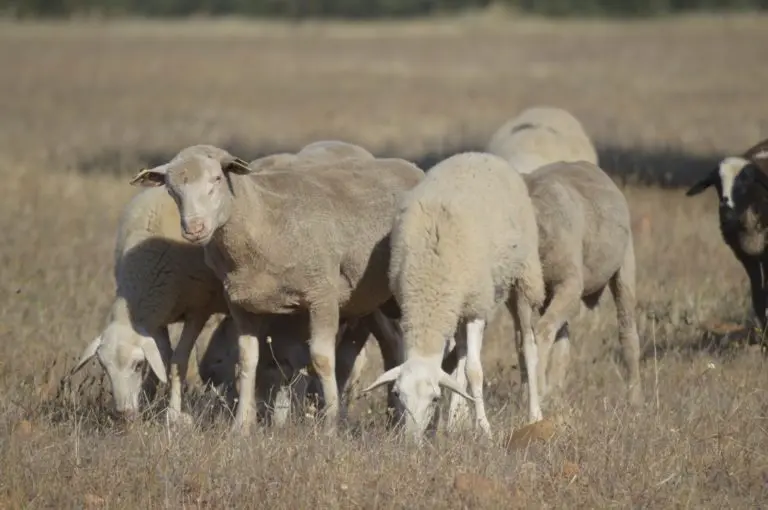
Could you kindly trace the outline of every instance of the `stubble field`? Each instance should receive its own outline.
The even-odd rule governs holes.
[[[0,30],[0,378],[0,508],[759,508],[768,501],[768,374],[757,350],[716,333],[750,321],[746,276],[718,235],[714,191],[686,199],[683,189],[726,153],[740,152],[768,134],[768,66],[761,65],[768,42],[765,17],[697,18],[637,23],[543,22],[475,16],[461,19],[358,25],[308,23],[300,26],[220,22],[27,25],[3,24]],[[505,320],[489,330],[484,353],[487,406],[496,438],[490,443],[468,435],[442,436],[422,451],[410,451],[384,433],[384,391],[354,402],[355,434],[328,439],[306,424],[275,430],[256,428],[250,438],[232,437],[223,417],[181,434],[157,418],[126,428],[109,419],[104,398],[95,387],[77,391],[78,383],[102,377],[96,362],[74,378],[75,390],[59,392],[59,381],[103,325],[113,291],[112,254],[118,212],[134,192],[127,179],[142,165],[161,162],[188,144],[214,143],[249,158],[331,137],[359,143],[376,154],[404,156],[425,168],[456,151],[481,147],[495,128],[522,108],[541,102],[565,107],[581,119],[599,147],[603,165],[622,185],[631,207],[638,265],[637,292],[645,407],[636,413],[625,405],[614,308],[607,292],[597,311],[583,314],[572,327],[575,350],[563,400],[545,409],[554,430],[548,439],[510,447],[506,436],[526,422],[526,402],[519,400],[517,361]],[[373,380],[381,369],[377,359],[363,376],[363,385]]]

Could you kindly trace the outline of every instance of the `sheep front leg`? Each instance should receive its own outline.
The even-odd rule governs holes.
[[[189,317],[186,317],[178,344],[171,357],[170,372],[170,399],[168,411],[168,421],[175,422],[181,421],[189,424],[192,420],[191,416],[182,412],[181,403],[181,396],[186,378],[190,356],[196,340],[204,328],[207,318],[203,316],[193,315]]]
[[[476,319],[466,324],[466,380],[468,381],[471,394],[475,400],[474,404],[475,408],[475,420],[476,424],[483,432],[487,437],[491,438],[491,429],[486,414],[483,396],[483,372],[481,360],[481,354],[485,321],[481,319]]]
[[[510,298],[507,302],[507,306],[509,310],[513,315],[518,328],[518,334],[522,339],[522,346],[524,361],[529,374],[537,374],[539,366],[538,350],[535,336],[533,331],[532,318],[532,308],[525,300],[518,297],[513,292]],[[529,416],[529,422],[532,423],[541,420],[543,416],[541,409],[538,384],[538,377],[529,377],[527,382],[528,390]]]
[[[764,330],[766,326],[766,297],[765,293],[763,269],[760,260],[740,252],[735,252],[737,258],[743,266],[749,278],[752,308],[761,330]]]
[[[457,358],[457,364],[455,370],[451,373],[457,381],[457,383],[462,390],[466,390],[467,386],[467,366],[468,336],[469,324],[465,321],[461,321],[455,335],[455,350]],[[448,424],[448,429],[453,431],[458,430],[460,426],[468,421],[468,405],[466,399],[453,391],[450,396]]]
[[[339,413],[339,394],[335,372],[336,338],[339,325],[339,308],[336,300],[331,300],[326,298],[323,302],[313,304],[310,308],[310,353],[313,367],[320,380],[323,392],[324,406],[322,417],[326,430],[332,434],[335,430],[337,425]]]
[[[238,402],[234,425],[234,429],[245,435],[250,432],[250,427],[254,419],[255,383],[259,357],[259,339],[265,331],[267,319],[252,314],[237,306],[231,306],[230,311],[238,331],[239,361],[240,368],[238,376]]]

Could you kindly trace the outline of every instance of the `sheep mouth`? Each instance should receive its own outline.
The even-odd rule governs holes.
[[[189,242],[194,244],[201,245],[206,244],[210,240],[212,232],[207,230],[199,232],[193,233],[182,231],[182,237]]]

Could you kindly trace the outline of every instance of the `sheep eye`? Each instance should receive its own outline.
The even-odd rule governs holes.
[[[136,372],[142,372],[146,364],[146,360],[137,360],[139,361],[135,361],[133,365],[133,370]]]

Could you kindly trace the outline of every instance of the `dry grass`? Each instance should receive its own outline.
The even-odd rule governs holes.
[[[718,236],[714,196],[686,199],[680,190],[626,185],[636,228],[640,332],[647,355],[641,365],[647,406],[637,414],[625,407],[611,300],[575,324],[576,352],[564,406],[549,410],[553,420],[529,446],[503,437],[525,422],[525,403],[518,400],[518,376],[504,321],[491,330],[484,354],[491,422],[500,437],[490,445],[467,437],[438,439],[433,448],[411,453],[381,430],[383,393],[357,402],[353,411],[359,422],[354,438],[325,439],[308,425],[258,431],[248,440],[228,436],[226,419],[218,418],[185,435],[170,432],[156,419],[126,430],[111,422],[96,384],[78,399],[57,392],[59,378],[102,325],[112,291],[111,258],[117,213],[133,191],[125,178],[140,165],[165,158],[187,144],[207,142],[228,146],[246,158],[330,136],[360,143],[378,154],[399,154],[426,165],[461,148],[476,147],[509,115],[534,102],[556,103],[574,111],[598,141],[607,168],[619,176],[655,177],[665,184],[688,183],[724,151],[740,151],[768,133],[768,67],[760,64],[768,39],[764,18],[703,18],[617,24],[498,21],[480,17],[394,25],[309,24],[298,27],[238,23],[2,26],[0,35],[0,171],[3,193],[0,209],[0,508],[226,508],[230,507],[499,508],[757,508],[768,498],[768,403],[764,360],[745,346],[729,347],[704,330],[710,322],[747,322],[746,276]],[[376,363],[363,382],[371,381],[380,367]]]

